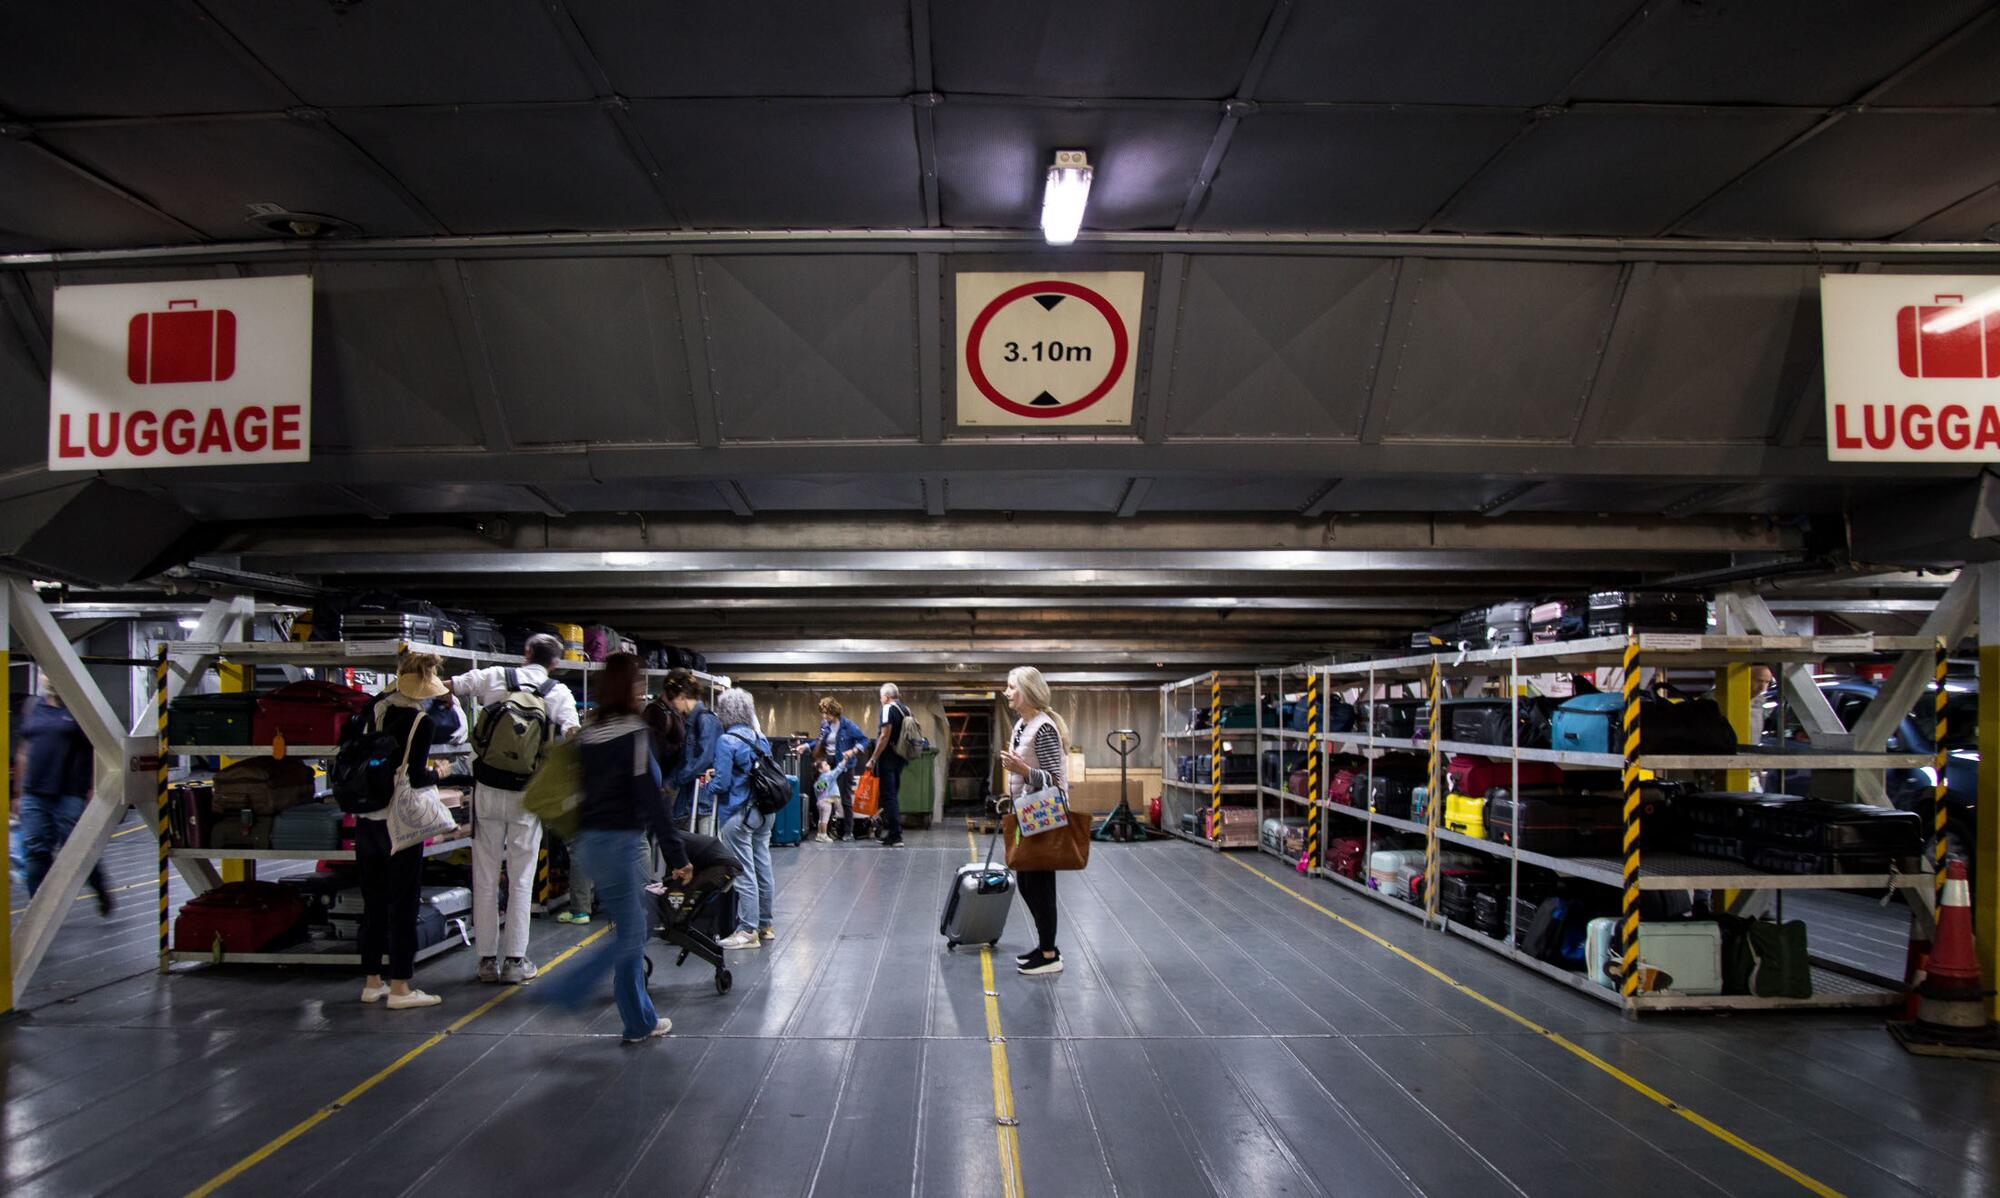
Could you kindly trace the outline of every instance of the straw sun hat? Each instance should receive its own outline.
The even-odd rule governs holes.
[[[449,688],[437,677],[441,659],[434,654],[406,653],[399,659],[396,686],[398,692],[408,698],[421,701],[436,698],[449,693]]]

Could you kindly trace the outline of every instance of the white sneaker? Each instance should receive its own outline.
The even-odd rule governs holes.
[[[736,951],[761,948],[762,943],[755,929],[741,929],[718,942],[723,950]]]
[[[390,992],[386,1000],[386,1006],[390,1009],[405,1009],[438,1005],[442,1000],[439,996],[415,989],[411,989],[407,993],[399,995]]]
[[[389,986],[385,983],[379,987],[369,988],[364,984],[360,996],[360,1002],[372,1004],[380,1001],[389,994]]]
[[[815,838],[816,843],[832,843],[832,838],[824,833],[820,833]]]
[[[645,1036],[637,1037],[622,1037],[621,1042],[628,1045],[641,1044],[652,1038],[664,1037],[670,1034],[673,1026],[671,1020],[665,1017],[660,1017],[652,1031]]]

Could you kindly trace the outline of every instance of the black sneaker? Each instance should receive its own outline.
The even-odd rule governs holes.
[[[100,888],[96,893],[97,904],[101,917],[106,918],[110,917],[115,907],[111,894]]]
[[[1038,953],[1030,960],[1020,965],[1017,970],[1019,974],[1032,976],[1060,974],[1063,970],[1063,963],[1058,949],[1052,957],[1043,957]]]
[[[905,847],[903,838],[897,838],[883,841],[882,843],[884,848],[899,849]]]
[[[1018,966],[1025,966],[1032,960],[1039,956],[1039,949],[1019,954],[1015,957]]]

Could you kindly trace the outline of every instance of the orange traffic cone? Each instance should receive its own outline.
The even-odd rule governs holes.
[[[1966,870],[1963,862],[1955,859],[1947,864],[1947,878],[1937,915],[1934,944],[1919,978],[1915,1021],[1891,1024],[1891,1031],[1911,1051],[1921,1053],[1984,1056],[2000,1051],[2000,1037],[1988,1020],[1986,1010],[1988,994],[1981,975],[1974,940]]]

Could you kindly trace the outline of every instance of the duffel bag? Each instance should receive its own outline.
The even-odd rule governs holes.
[[[260,757],[239,761],[221,770],[213,781],[212,804],[218,815],[246,809],[258,815],[271,815],[314,799],[315,782],[312,769],[300,759]]]

